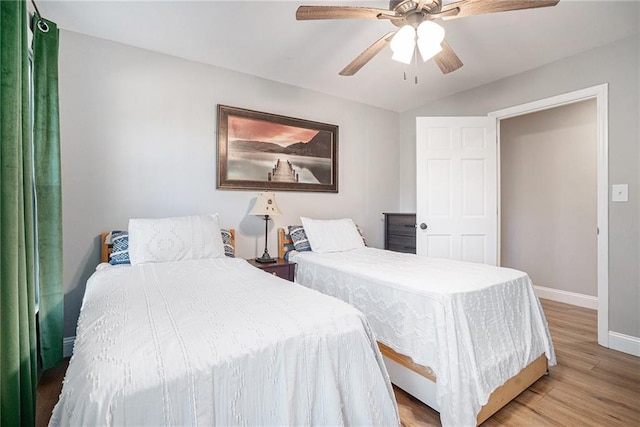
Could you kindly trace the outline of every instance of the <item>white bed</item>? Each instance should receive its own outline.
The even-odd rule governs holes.
[[[443,426],[474,425],[481,422],[531,384],[546,370],[546,361],[555,365],[555,355],[545,317],[528,277],[524,272],[481,264],[429,258],[364,247],[357,249],[329,253],[293,252],[290,261],[296,262],[296,282],[347,302],[364,312],[385,355],[389,352],[394,365],[398,362],[432,380],[435,398],[426,402],[440,413]],[[487,415],[479,416],[482,406],[487,406],[493,392],[514,378],[521,388],[511,397],[498,397],[499,404],[492,404]],[[519,375],[529,366],[536,366],[536,374]],[[287,242],[282,229],[279,234],[282,249]],[[388,366],[393,382],[396,366]]]
[[[268,274],[239,259],[223,257],[125,266],[101,265],[88,281],[78,324],[74,350],[65,378],[61,395],[51,418],[50,425],[398,425],[399,418],[392,388],[374,338],[365,317],[346,303]]]

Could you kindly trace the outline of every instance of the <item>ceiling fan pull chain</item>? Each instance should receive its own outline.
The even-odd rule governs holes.
[[[417,85],[418,83],[418,55],[417,50],[418,49],[414,48],[414,84]]]

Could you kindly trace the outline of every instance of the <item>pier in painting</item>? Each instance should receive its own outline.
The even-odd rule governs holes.
[[[293,166],[289,160],[283,161],[279,158],[276,163],[271,172],[268,173],[268,181],[279,182],[299,182],[299,176],[296,172]]]

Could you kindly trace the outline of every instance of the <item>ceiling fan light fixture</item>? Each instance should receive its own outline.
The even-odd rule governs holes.
[[[415,49],[416,43],[415,39],[416,35],[415,29],[410,25],[405,25],[399,30],[397,32],[390,43],[390,47],[393,53],[392,59],[405,64],[410,64],[412,60]]]
[[[435,43],[440,44],[444,39],[445,35],[445,31],[443,27],[434,22],[429,20],[424,20],[417,28],[417,32],[418,38],[426,38],[431,40]]]
[[[422,39],[418,39],[417,46],[418,44],[418,49],[422,58],[423,63],[432,58],[443,50],[442,46],[439,44],[433,44],[432,41],[426,41],[426,42]]]
[[[445,34],[445,30],[439,25],[431,21],[423,21],[418,27],[416,32],[418,37],[417,44],[423,61],[426,61],[442,51],[441,43],[443,42]]]
[[[403,63],[407,65],[411,64],[413,56],[413,49],[411,50],[405,50],[394,52],[393,51],[392,58],[394,60]]]

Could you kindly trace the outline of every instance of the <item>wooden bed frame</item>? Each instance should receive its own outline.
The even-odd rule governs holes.
[[[481,424],[499,410],[543,376],[548,373],[548,362],[544,352],[536,359],[516,375],[508,380],[494,391],[490,396],[488,402],[481,409],[477,417],[477,425]],[[427,380],[435,384],[437,379],[431,368],[416,363],[408,356],[396,352],[392,349],[384,344],[378,342],[378,346],[386,361],[388,359],[400,365],[404,368],[416,373]],[[283,228],[278,228],[278,257],[283,258],[286,251],[284,246],[293,244],[292,240],[288,238]],[[422,401],[430,406],[429,403],[417,397]]]
[[[109,243],[107,243],[107,238],[111,232],[101,232],[101,263],[109,263],[109,257],[112,251],[112,245]],[[231,245],[233,248],[235,254],[235,229],[229,229],[231,237]]]

